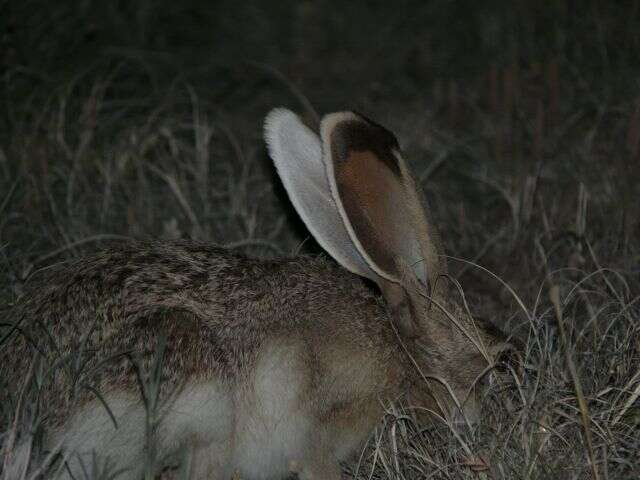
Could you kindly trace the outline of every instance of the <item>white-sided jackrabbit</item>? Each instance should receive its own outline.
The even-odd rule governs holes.
[[[52,415],[42,420],[48,425],[47,449],[60,448],[66,467],[63,474],[82,479],[92,462],[108,462],[125,479],[141,479],[153,438],[154,458],[168,461],[184,451],[191,479],[228,479],[236,472],[244,479],[283,478],[295,469],[301,479],[340,479],[340,463],[359,449],[382,416],[385,405],[400,398],[427,411],[448,415],[456,410],[455,397],[466,413],[474,413],[477,381],[505,344],[500,330],[475,321],[449,297],[439,236],[429,217],[420,190],[402,158],[394,135],[356,113],[344,112],[324,116],[319,138],[289,110],[277,109],[268,114],[265,124],[266,143],[291,200],[313,236],[332,258],[304,256],[271,260],[252,259],[217,247],[189,241],[165,243],[131,242],[44,272],[6,317],[0,335],[6,339],[0,347],[0,400],[17,405],[20,392],[37,383],[40,405]],[[8,468],[16,468],[21,451],[17,447]]]

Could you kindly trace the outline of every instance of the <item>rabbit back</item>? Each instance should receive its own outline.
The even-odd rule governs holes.
[[[99,451],[132,468],[132,479],[141,467],[148,411],[144,408],[145,383],[155,371],[160,371],[158,414],[158,456],[170,456],[187,444],[195,457],[196,478],[229,469],[243,471],[248,478],[260,478],[266,472],[287,472],[293,460],[308,458],[311,437],[331,451],[330,457],[344,458],[359,444],[380,415],[381,398],[397,391],[404,380],[399,352],[382,303],[363,281],[323,257],[301,257],[268,261],[249,258],[212,246],[191,242],[159,243],[132,242],[44,273],[14,310],[12,319],[18,326],[14,337],[2,351],[7,373],[27,371],[29,358],[38,357],[45,363],[59,367],[48,384],[46,397],[55,407],[53,444],[62,443],[68,451]],[[20,383],[16,373],[12,384]]]

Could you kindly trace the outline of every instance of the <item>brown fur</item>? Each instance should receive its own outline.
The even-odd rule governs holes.
[[[424,385],[397,337],[382,299],[364,281],[323,257],[303,257],[275,260],[261,260],[244,257],[214,246],[187,241],[172,243],[127,243],[44,272],[31,281],[24,297],[8,315],[8,321],[15,324],[15,331],[0,352],[2,375],[9,385],[17,386],[35,357],[49,365],[80,351],[86,363],[79,373],[62,367],[44,397],[66,413],[71,402],[88,400],[93,395],[89,390],[73,391],[74,377],[80,378],[82,384],[95,385],[101,392],[138,389],[132,357],[142,359],[143,370],[149,370],[161,335],[167,338],[163,364],[163,391],[172,391],[184,382],[215,377],[234,385],[251,372],[260,348],[268,338],[297,338],[306,348],[305,364],[312,375],[309,396],[317,398],[319,419],[330,417],[342,421],[360,409],[359,402],[398,397],[412,385]],[[432,325],[422,337],[423,352],[411,344],[409,353],[418,358],[425,373],[441,375],[454,385],[470,385],[479,371],[480,352],[434,307]],[[465,318],[459,310],[453,310],[457,318]],[[430,397],[427,391],[418,397]]]

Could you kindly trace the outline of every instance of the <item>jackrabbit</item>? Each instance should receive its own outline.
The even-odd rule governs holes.
[[[295,208],[316,240],[337,263],[320,255],[268,260],[249,258],[218,247],[190,241],[126,243],[40,274],[0,327],[1,401],[17,405],[20,392],[37,385],[39,402],[48,410],[46,448],[60,450],[63,476],[82,479],[96,460],[112,466],[122,479],[141,479],[152,445],[157,471],[180,454],[192,479],[227,479],[236,472],[243,479],[283,478],[295,471],[303,479],[340,479],[339,463],[361,448],[389,402],[404,398],[407,403],[434,415],[476,415],[476,384],[506,345],[504,335],[491,325],[473,320],[454,300],[447,287],[446,266],[437,232],[430,219],[421,192],[400,153],[397,141],[391,132],[354,112],[340,112],[323,117],[319,137],[287,109],[274,109],[265,120],[265,139],[276,168]],[[16,447],[7,468],[26,468],[24,451]]]

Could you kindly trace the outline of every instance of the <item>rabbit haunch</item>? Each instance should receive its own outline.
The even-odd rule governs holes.
[[[295,470],[304,478],[340,478],[339,462],[354,453],[374,428],[388,402],[402,398],[423,410],[449,415],[461,406],[466,413],[477,414],[475,384],[503,345],[503,334],[489,325],[474,322],[449,296],[442,277],[446,272],[439,237],[393,135],[380,126],[350,111],[325,116],[318,137],[290,111],[276,108],[265,121],[265,136],[270,152],[291,201],[316,240],[340,265],[324,257],[301,257],[266,260],[248,258],[223,249],[192,242],[154,243],[127,243],[43,273],[12,311],[0,336],[12,331],[8,344],[0,350],[0,368],[9,385],[19,385],[34,358],[40,366],[55,366],[39,392],[51,409],[49,448],[61,446],[70,472],[77,476],[94,454],[125,470],[123,478],[137,479],[142,474],[149,437],[149,377],[160,381],[153,436],[158,470],[186,451],[192,479],[228,478],[235,471],[245,478],[277,478]],[[14,394],[0,400],[16,402]]]

